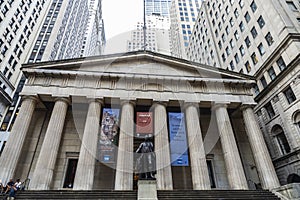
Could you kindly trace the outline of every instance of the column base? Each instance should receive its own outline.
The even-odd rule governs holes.
[[[139,180],[138,183],[138,200],[158,200],[157,195],[157,191],[156,184],[157,186],[156,180]]]

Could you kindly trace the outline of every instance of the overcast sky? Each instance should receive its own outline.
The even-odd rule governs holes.
[[[123,33],[133,29],[137,22],[143,20],[143,0],[103,0],[102,11],[103,12],[104,24],[106,39],[109,39],[115,36]]]

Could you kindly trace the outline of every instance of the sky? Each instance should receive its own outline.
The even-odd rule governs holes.
[[[102,8],[106,38],[108,40],[119,35],[134,29],[134,27],[138,21],[142,21],[143,19],[143,0],[103,0],[102,3],[103,3]]]

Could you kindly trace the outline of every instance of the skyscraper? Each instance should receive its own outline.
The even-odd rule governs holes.
[[[171,3],[171,0],[144,0],[145,2],[145,6],[146,10],[145,11],[146,15],[158,14],[164,16],[169,16],[169,12]]]
[[[173,0],[171,6],[170,11],[171,25],[170,30],[171,34],[171,38],[170,39],[172,43],[171,48],[171,55],[175,57],[184,58],[186,58],[186,48],[188,47],[189,39],[191,35],[193,28],[194,24],[195,24],[199,9],[201,4],[201,0]]]
[[[170,53],[170,45],[169,34],[170,34],[169,30],[170,24],[169,17],[157,15],[150,15],[146,16],[146,23],[147,27],[146,32],[146,44],[144,44],[144,34],[143,29],[144,23],[140,22],[137,23],[136,30],[131,31],[131,39],[127,41],[127,51],[134,51],[146,49],[147,50],[161,53],[169,55]],[[143,46],[146,45],[145,47]]]
[[[299,174],[300,170],[300,154],[298,149],[300,148],[300,89],[299,85],[300,69],[300,50],[299,46],[300,34],[299,15],[300,8],[299,1],[292,0],[288,1],[254,0],[224,1],[213,0],[204,2],[193,31],[188,49],[188,58],[193,61],[207,64],[237,72],[246,74],[253,75],[257,83],[254,87],[255,99],[258,103],[254,110],[258,119],[269,149],[272,156],[274,165],[282,185],[289,182],[288,177],[293,174]]]
[[[20,72],[20,67],[22,63],[64,59],[92,55],[98,48],[97,52],[101,52],[105,41],[101,5],[101,0],[92,0],[88,1],[82,0],[65,1],[61,0],[41,1],[34,1],[36,4],[29,0],[27,4],[22,0],[18,6],[13,7],[13,3],[11,9],[16,11],[6,11],[1,13],[6,16],[2,18],[1,26],[6,24],[6,20],[11,22],[6,29],[7,33],[3,33],[5,37],[0,39],[2,52],[1,59],[1,67],[4,81],[2,89],[4,88],[2,104],[2,115],[6,116],[1,119],[0,138],[0,150],[3,149],[5,142],[8,137],[19,109],[19,105],[21,101],[19,94],[25,82],[25,79]],[[19,25],[23,20],[28,20],[27,23]],[[1,1],[5,9],[9,7]],[[25,27],[19,30],[19,26]],[[13,43],[10,38],[14,39]],[[3,29],[1,27],[0,34]],[[6,107],[11,103],[10,107]],[[17,34],[20,36],[13,36]]]

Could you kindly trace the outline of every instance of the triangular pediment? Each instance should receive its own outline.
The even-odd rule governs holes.
[[[161,76],[173,78],[193,78],[216,79],[228,79],[245,81],[253,79],[252,77],[210,66],[191,62],[186,60],[147,51],[139,51],[137,52],[132,52],[121,54],[116,54],[75,59],[28,64],[23,65],[23,70],[25,74],[32,72],[37,73],[41,72],[42,73],[60,72],[62,74],[75,73],[79,75],[82,74],[92,74],[96,76],[99,74],[110,74],[126,76]]]

